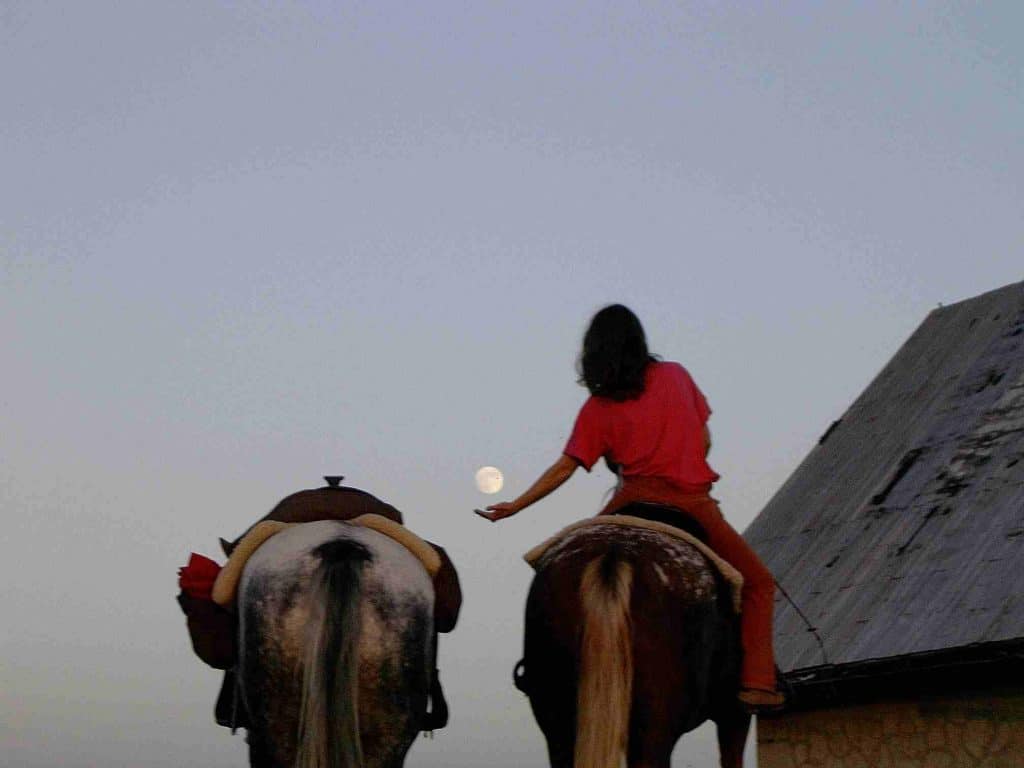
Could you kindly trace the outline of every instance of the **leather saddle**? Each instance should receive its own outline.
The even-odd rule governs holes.
[[[666,524],[682,530],[692,535],[704,544],[708,543],[706,531],[698,521],[679,508],[664,504],[653,502],[633,502],[618,510],[613,514],[637,517],[652,521]]]

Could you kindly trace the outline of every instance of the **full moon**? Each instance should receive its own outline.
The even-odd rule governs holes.
[[[477,470],[475,477],[476,485],[481,492],[489,494],[494,494],[501,490],[503,486],[503,476],[500,470],[491,466],[484,466]]]

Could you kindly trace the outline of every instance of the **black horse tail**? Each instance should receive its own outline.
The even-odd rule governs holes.
[[[317,582],[313,589],[313,619],[308,627],[306,655],[304,661],[296,768],[363,768],[363,759],[358,722],[358,646],[361,629],[361,597],[364,564],[372,558],[369,550],[360,543],[346,539],[336,539],[318,547],[314,552],[322,558]]]
[[[583,627],[577,697],[577,721],[574,765],[589,768],[618,768],[627,751],[633,680],[630,601],[633,579],[633,567],[614,549],[588,563],[583,572],[580,587]]]

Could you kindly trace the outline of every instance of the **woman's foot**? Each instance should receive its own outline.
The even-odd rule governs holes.
[[[785,705],[785,697],[781,692],[757,689],[743,688],[738,695],[738,700],[749,713],[755,714],[780,710]]]

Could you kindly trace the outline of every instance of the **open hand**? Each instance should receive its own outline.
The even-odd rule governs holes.
[[[504,502],[489,506],[486,512],[478,509],[474,511],[480,516],[492,522],[497,522],[497,521],[516,514],[519,510],[510,502]]]

